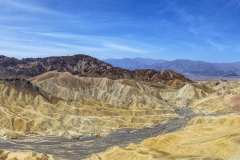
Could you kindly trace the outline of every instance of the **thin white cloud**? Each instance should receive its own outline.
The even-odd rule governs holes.
[[[120,38],[105,36],[90,35],[82,34],[65,33],[63,32],[29,32],[32,34],[53,38],[62,39],[75,40],[79,40],[83,41],[81,40],[89,41],[89,40],[93,42],[99,42],[97,43],[102,42],[108,40],[121,40]]]
[[[222,43],[215,41],[211,39],[207,39],[206,42],[213,48],[219,51],[224,51],[230,49],[232,47],[234,47],[234,45],[230,46],[224,43]]]
[[[98,52],[103,51],[106,49],[101,47],[88,46],[75,44],[61,43],[53,43],[52,45],[56,46],[57,47],[64,48],[64,49],[76,52]]]
[[[113,42],[109,42],[104,44],[105,47],[117,50],[129,52],[138,53],[145,53],[147,52],[143,49],[137,48],[130,46],[121,44],[111,43]]]
[[[115,50],[130,52],[139,53],[146,53],[146,51],[144,49],[136,47],[134,47],[130,45],[125,45],[120,42],[130,43],[132,43],[131,42],[127,40],[114,37],[101,36],[89,35],[70,34],[68,33],[35,33],[42,36],[44,36],[56,38],[65,39],[69,39],[73,41],[78,42],[86,41],[95,46],[99,46],[103,48],[107,48]],[[95,48],[96,50],[96,47]]]
[[[9,9],[11,12],[18,11],[28,12],[35,13],[45,14],[52,15],[64,16],[65,14],[62,13],[47,7],[43,6],[39,4],[35,4],[30,1],[14,0],[4,0],[0,1],[0,7],[3,9]]]
[[[89,36],[85,35],[79,39],[79,36],[67,36],[69,38],[74,38],[72,39],[65,39],[67,37],[63,34],[61,37],[64,39],[50,39],[45,37],[40,37],[35,34],[24,34],[24,39],[20,38],[22,34],[13,34],[11,35],[0,37],[0,46],[2,53],[7,53],[13,55],[17,55],[17,53],[22,56],[18,58],[33,56],[34,57],[40,57],[52,55],[56,55],[73,54],[82,53],[89,54],[96,57],[103,58],[109,57],[111,55],[115,54],[120,57],[133,53],[138,55],[145,52],[144,50],[136,47],[127,46],[122,44],[115,40],[107,41],[107,38],[103,39],[95,36]],[[84,42],[86,37],[88,39],[88,43],[82,43],[83,40]],[[58,38],[59,36],[53,36]]]

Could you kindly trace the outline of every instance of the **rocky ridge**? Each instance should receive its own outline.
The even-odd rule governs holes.
[[[104,135],[121,128],[141,128],[155,125],[177,116],[173,108],[159,96],[158,88],[151,87],[143,82],[137,82],[133,80],[115,80],[104,78],[80,77],[67,72],[63,73],[57,72],[49,72],[32,79],[32,82],[20,79],[10,80],[2,80],[0,84],[0,107],[1,111],[0,128],[1,128],[0,135],[14,138],[20,135],[37,135],[74,136],[97,134]]]
[[[55,57],[37,58],[28,58],[19,60],[19,59],[4,56],[0,56],[0,77],[5,78],[28,78],[36,76],[46,72],[53,71],[64,72],[68,72],[75,75],[87,77],[104,77],[112,79],[134,79],[143,81],[154,82],[166,82],[178,80],[181,82],[189,82],[190,80],[184,77],[184,76],[173,71],[168,70],[159,72],[152,70],[138,70],[132,71],[125,69],[114,67],[109,64],[92,57],[85,55],[78,54],[80,55],[68,56]]]
[[[11,146],[17,149],[22,149],[26,148],[40,152],[76,159],[89,157],[94,160],[135,159],[139,160],[172,159],[182,160],[203,159],[239,159],[238,146],[238,126],[240,106],[240,83],[236,81],[210,81],[192,82],[181,75],[171,71],[138,70],[130,71],[114,67],[91,57],[82,55],[58,57],[20,60],[6,57],[0,57],[0,74],[7,73],[0,81],[0,136],[6,138],[6,143],[0,142],[1,147]],[[78,152],[79,147],[84,151]],[[83,150],[87,147],[90,151]],[[25,136],[31,137],[28,140]],[[139,144],[129,144],[130,143],[141,143]],[[31,140],[36,144],[31,144]]]

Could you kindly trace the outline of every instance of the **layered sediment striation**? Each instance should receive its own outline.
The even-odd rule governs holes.
[[[0,136],[5,138],[11,145],[15,144],[16,149],[23,149],[30,146],[29,150],[38,148],[30,142],[24,142],[24,136],[31,137],[48,137],[39,142],[39,152],[49,152],[61,156],[75,159],[88,157],[92,160],[117,160],[121,159],[132,160],[156,160],[160,159],[193,160],[218,160],[229,160],[239,159],[239,137],[240,85],[239,81],[208,81],[194,82],[175,72],[171,71],[137,70],[132,71],[114,67],[104,62],[89,56],[81,55],[70,56],[22,59],[18,59],[0,56]],[[51,156],[32,152],[0,151],[0,159],[8,160],[12,159],[21,160],[52,160]],[[82,149],[79,153],[85,155],[79,155],[76,146]],[[10,138],[19,140],[9,140]],[[61,153],[57,153],[58,148]],[[74,154],[71,158],[70,153]],[[63,150],[66,149],[68,153]]]
[[[2,80],[0,84],[1,93],[0,98],[1,117],[0,132],[2,136],[16,137],[19,135],[29,135],[33,134],[42,135],[68,136],[91,135],[91,134],[104,135],[120,128],[138,128],[149,127],[166,121],[177,116],[175,109],[168,104],[165,100],[161,98],[158,87],[152,87],[145,83],[127,79],[123,80],[114,80],[106,78],[79,77],[69,73],[49,72],[32,79],[32,82],[20,79]]]

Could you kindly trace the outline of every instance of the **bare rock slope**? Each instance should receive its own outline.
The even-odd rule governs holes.
[[[117,129],[124,128],[141,128],[155,125],[177,116],[174,109],[160,96],[158,87],[152,87],[142,82],[137,82],[134,80],[113,80],[106,78],[81,77],[75,76],[69,73],[49,72],[32,79],[32,82],[20,79],[11,80],[7,79],[1,81],[0,86],[0,116],[0,133],[2,136],[13,137],[20,135],[29,135],[33,134],[44,135],[67,136],[74,136],[96,134],[106,134],[112,132]]]
[[[240,114],[239,81],[207,81],[193,84],[187,84],[183,87],[177,90],[170,90],[172,89],[165,90],[164,94],[161,93],[163,99],[167,99],[169,102],[177,104],[178,100],[182,100],[187,103],[189,108],[191,108],[195,115],[194,119],[189,119],[187,125],[180,129],[171,133],[164,134],[151,138],[144,139],[140,144],[131,144],[126,147],[115,146],[102,153],[94,154],[88,159],[91,160],[113,160],[117,159],[136,160],[156,160],[160,159],[169,160],[203,160],[207,159],[212,160],[234,160],[240,158],[239,143],[240,132],[239,130]]]
[[[139,70],[131,71],[115,67],[94,58],[83,55],[76,56],[54,57],[21,60],[0,56],[0,63],[0,106],[0,136],[8,138],[20,138],[20,136],[48,136],[74,138],[69,141],[65,141],[66,146],[57,145],[52,147],[49,152],[56,153],[57,147],[68,147],[67,154],[74,153],[74,159],[78,159],[78,147],[88,147],[94,150],[85,153],[84,158],[95,152],[89,159],[94,160],[117,160],[121,159],[132,160],[153,160],[162,159],[191,160],[210,159],[229,160],[239,159],[240,155],[239,151],[240,93],[240,83],[236,81],[209,81],[193,82],[180,74],[170,71]],[[21,152],[13,153],[9,151],[1,151],[0,159],[29,159]],[[47,160],[45,155],[33,153],[33,159]],[[128,145],[123,147],[117,146],[100,153],[95,153],[115,144]],[[83,142],[85,137],[78,138],[82,136],[92,135],[90,141]],[[74,140],[79,140],[78,146],[74,148]],[[56,140],[62,138],[56,138],[53,143],[57,144]],[[138,144],[128,144],[143,141]],[[75,152],[70,152],[72,146]],[[12,145],[18,141],[12,141]],[[43,150],[37,150],[41,152],[49,149]],[[106,145],[107,141],[111,144]]]
[[[15,58],[11,58],[4,56],[0,56],[0,77],[4,78],[15,77],[27,78],[36,76],[49,71],[69,72],[75,75],[83,76],[88,77],[104,77],[112,79],[134,79],[143,81],[156,82],[166,82],[178,80],[181,82],[186,82],[191,81],[182,75],[172,71],[162,71],[160,72],[152,70],[138,70],[132,71],[124,69],[114,67],[109,64],[92,57],[85,55],[75,55],[73,56],[50,57],[42,58],[28,58],[20,60]]]
[[[0,86],[0,123],[0,134],[5,136],[14,137],[18,135],[28,135],[30,134],[75,136],[85,134],[105,134],[120,128],[140,128],[155,125],[167,120],[176,116],[175,110],[166,100],[162,98],[159,89],[167,87],[174,88],[178,88],[191,81],[180,74],[170,71],[138,70],[132,71],[114,67],[104,62],[92,57],[84,55],[69,56],[19,59],[4,56],[0,56],[0,75],[1,79]]]

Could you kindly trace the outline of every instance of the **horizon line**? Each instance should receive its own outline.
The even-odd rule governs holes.
[[[62,57],[75,56],[79,55],[88,56],[95,58],[96,58],[103,61],[112,60],[124,60],[129,59],[127,60],[142,59],[158,61],[164,61],[168,62],[179,61],[187,61],[198,62],[209,63],[222,64],[239,63],[240,63],[240,59],[239,61],[219,62],[209,61],[198,59],[188,59],[184,58],[168,59],[164,59],[148,57],[139,57],[141,56],[135,57],[126,57],[116,58],[112,57],[108,58],[100,58],[96,56],[90,55],[92,54],[82,53],[72,53],[68,54],[64,53],[58,55],[40,56],[22,57],[10,56],[6,55],[8,54],[0,53],[0,57],[2,56],[6,57],[13,58],[20,60],[32,58],[36,59],[39,58],[57,57]]]

